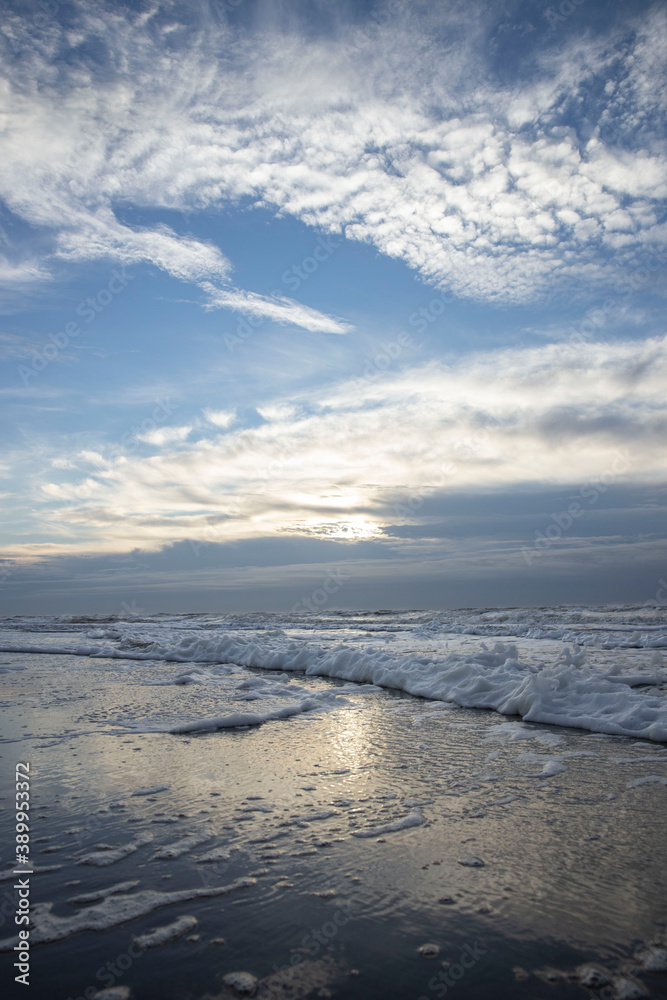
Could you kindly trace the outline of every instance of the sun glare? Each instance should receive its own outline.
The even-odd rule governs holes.
[[[381,525],[361,515],[357,515],[336,520],[323,522],[319,521],[300,521],[281,526],[278,530],[287,533],[307,535],[322,538],[342,540],[348,539],[353,540],[368,539],[379,536],[382,532]]]

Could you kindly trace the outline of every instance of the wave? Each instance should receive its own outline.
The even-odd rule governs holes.
[[[400,690],[418,697],[458,704],[463,707],[491,709],[532,722],[573,727],[595,732],[667,742],[667,674],[659,669],[623,676],[616,668],[609,672],[585,665],[585,651],[571,653],[568,648],[553,664],[520,661],[515,644],[498,642],[493,649],[449,653],[441,656],[396,653],[372,647],[341,644],[326,647],[310,641],[289,639],[277,628],[271,635],[261,631],[252,637],[243,632],[213,634],[209,631],[190,630],[159,639],[143,635],[120,633],[114,644],[65,646],[1,645],[2,652],[28,652],[172,662],[230,664],[269,670],[289,671]],[[206,719],[208,726],[225,725],[224,719]]]

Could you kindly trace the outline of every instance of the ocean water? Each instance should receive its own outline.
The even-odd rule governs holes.
[[[0,977],[12,986],[15,944],[14,780],[17,761],[30,764],[30,994],[37,1000],[228,1000],[233,997],[433,1000],[448,995],[486,998],[599,997],[604,1000],[667,996],[667,668],[666,610],[648,607],[337,612],[301,617],[279,615],[13,618],[0,621],[2,752],[0,835]]]
[[[411,695],[470,708],[484,708],[536,722],[569,726],[591,731],[667,742],[667,608],[613,606],[597,608],[566,607],[515,609],[469,609],[436,613],[420,611],[333,612],[316,616],[250,615],[158,615],[128,619],[99,617],[17,618],[0,620],[0,655],[25,654],[58,655],[60,664],[80,670],[80,658],[127,661],[124,676],[165,691],[152,693],[151,710],[142,715],[140,706],[109,723],[137,730],[199,731],[256,724],[305,712],[340,709],[362,684],[401,690]],[[303,687],[298,678],[322,677],[347,682],[353,687]],[[6,658],[0,669],[11,672],[17,662]]]

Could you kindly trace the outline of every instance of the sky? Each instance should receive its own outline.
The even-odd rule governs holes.
[[[3,1],[0,22],[0,401],[3,431],[0,458],[0,604],[6,614],[225,612],[667,602],[666,192],[667,7],[644,0],[378,0],[171,0],[136,2]]]

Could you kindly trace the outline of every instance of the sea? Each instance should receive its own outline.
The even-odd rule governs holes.
[[[229,1000],[235,997],[429,1000],[447,996],[522,998],[599,997],[603,1000],[667,997],[667,608],[659,605],[428,610],[324,611],[318,614],[196,614],[25,616],[0,619],[1,742],[0,887],[0,977],[13,994],[55,1000]]]
[[[152,709],[144,714],[141,705],[117,718],[109,716],[108,724],[135,730],[183,732],[252,725],[301,713],[338,708],[363,685],[399,690],[420,698],[472,708],[482,708],[531,721],[667,742],[667,606],[635,606],[469,609],[441,612],[415,610],[341,611],[301,616],[258,613],[243,615],[185,614],[181,615],[20,617],[0,619],[0,670],[13,671],[21,666],[12,653],[57,657],[60,664],[80,669],[80,658],[104,662],[127,661],[113,668],[127,679],[141,676],[143,685],[166,688],[161,699],[153,692]],[[348,682],[344,693],[339,686],[306,687],[302,681],[316,677]]]

